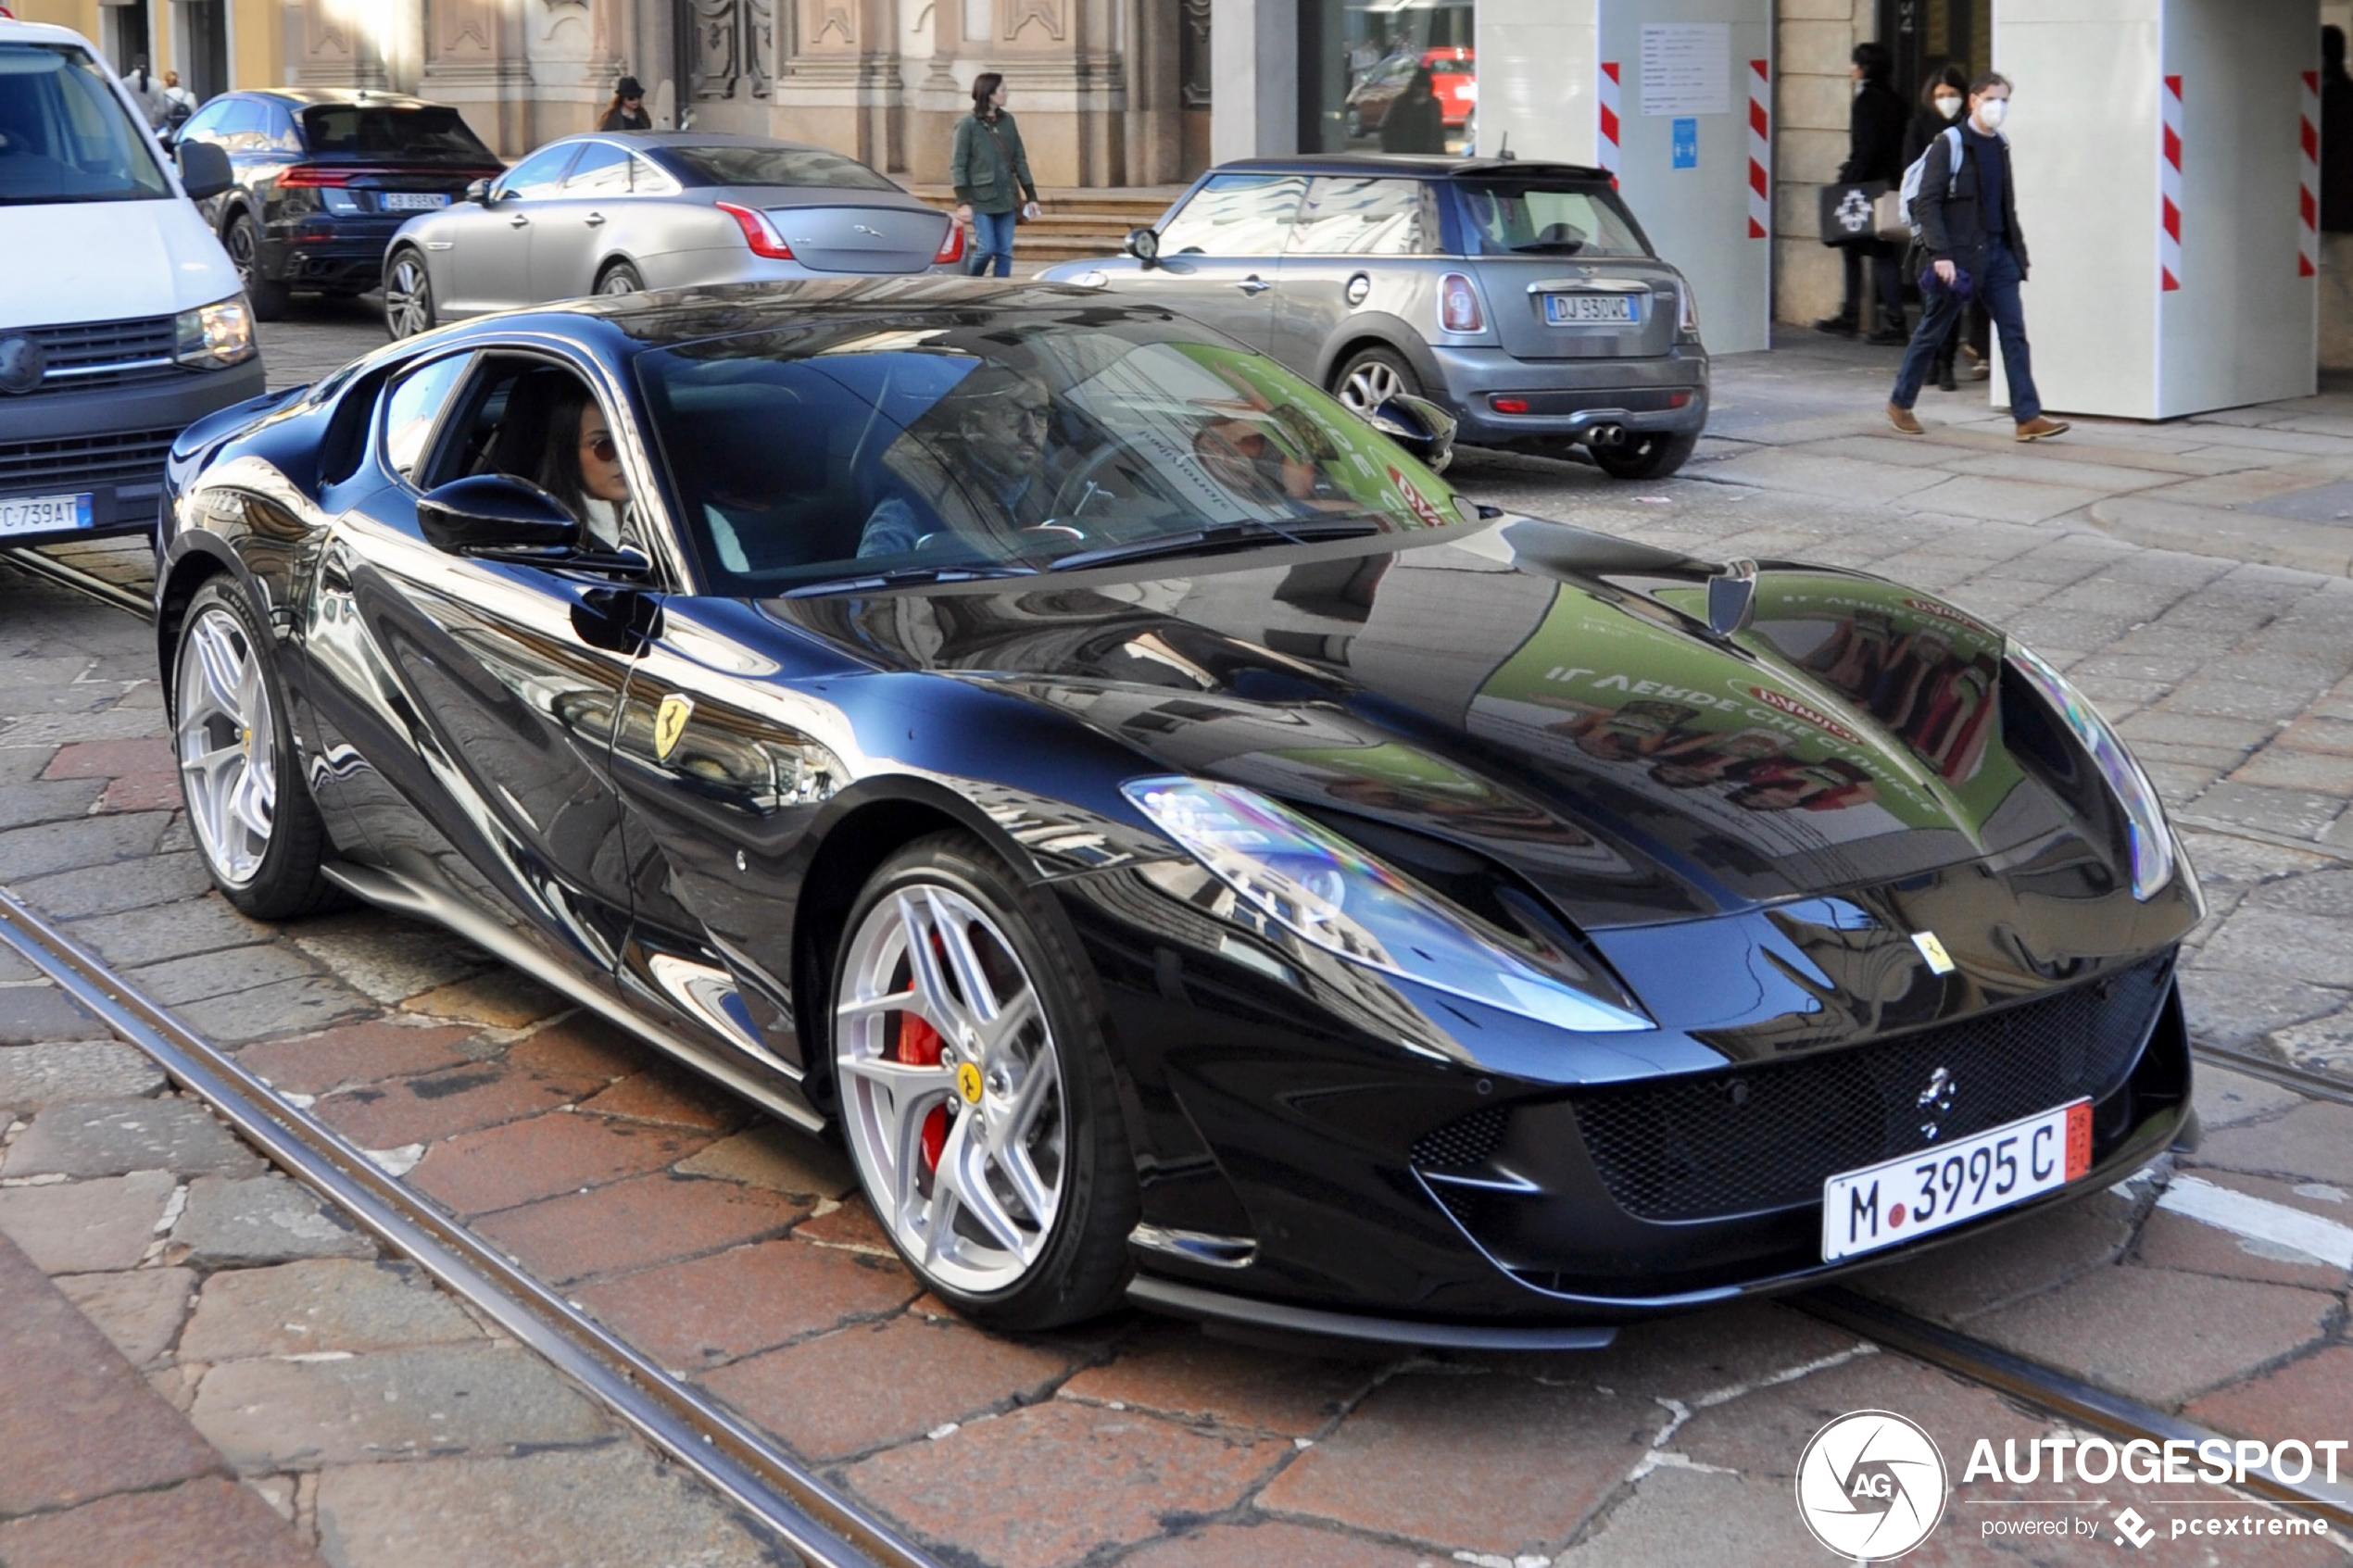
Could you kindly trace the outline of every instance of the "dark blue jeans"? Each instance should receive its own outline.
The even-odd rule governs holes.
[[[2013,254],[1998,236],[1989,243],[1985,276],[1975,281],[1977,296],[1982,301],[1998,334],[2014,419],[2022,424],[2038,417],[2043,409],[2033,382],[2019,291],[2023,276]],[[1906,410],[1914,406],[1940,345],[1966,307],[1952,290],[1923,287],[1927,307],[1906,349],[1890,400]]]
[[[989,275],[993,264],[994,276],[1010,277],[1017,214],[1013,211],[994,214],[975,211],[973,220],[973,254],[967,263],[972,276]]]

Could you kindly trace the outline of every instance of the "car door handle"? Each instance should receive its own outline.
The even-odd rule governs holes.
[[[1273,286],[1253,274],[1237,283],[1236,285],[1241,292],[1252,296]]]
[[[606,222],[605,217],[600,212],[591,212],[585,216],[584,221],[586,226],[593,227],[600,226]]]
[[[510,218],[510,226],[518,229],[528,226],[530,220],[526,215],[517,214]]]

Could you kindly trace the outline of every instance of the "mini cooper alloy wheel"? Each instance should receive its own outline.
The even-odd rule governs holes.
[[[1063,1207],[1069,1167],[1067,1105],[1061,1058],[1037,989],[1003,932],[974,900],[950,885],[920,882],[902,884],[871,908],[849,938],[836,1010],[836,1060],[846,1135],[884,1227],[928,1280],[972,1298],[1000,1295],[1020,1285],[1044,1252]]]
[[[178,695],[175,745],[191,824],[213,872],[225,883],[238,886],[254,881],[270,848],[276,821],[276,725],[267,681],[245,626],[224,608],[210,603],[199,609],[182,637],[175,691]]]

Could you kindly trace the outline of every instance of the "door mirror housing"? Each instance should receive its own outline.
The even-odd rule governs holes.
[[[182,184],[190,200],[200,202],[220,194],[232,188],[234,182],[227,154],[218,144],[199,140],[180,143],[175,150]]]
[[[1364,417],[1372,427],[1404,448],[1434,472],[1442,472],[1451,462],[1458,421],[1441,406],[1426,398],[1400,394],[1388,399]]]
[[[487,178],[477,178],[470,182],[465,189],[464,199],[484,207],[492,205],[492,182]]]
[[[1155,265],[1159,255],[1159,236],[1153,228],[1146,226],[1133,229],[1127,233],[1123,244],[1123,249],[1148,269]]]
[[[507,475],[492,473],[468,476],[442,484],[419,499],[416,508],[422,534],[432,546],[448,553],[539,560],[553,566],[577,548],[582,532],[580,521],[554,496],[535,484]]]

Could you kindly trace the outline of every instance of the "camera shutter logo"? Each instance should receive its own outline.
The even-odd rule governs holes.
[[[1940,1521],[1949,1495],[1948,1474],[1937,1445],[1921,1427],[1903,1416],[1881,1411],[1861,1411],[1843,1415],[1823,1426],[1807,1444],[1798,1463],[1795,1489],[1800,1517],[1822,1546],[1844,1559],[1875,1562],[1900,1557],[1927,1538]]]

